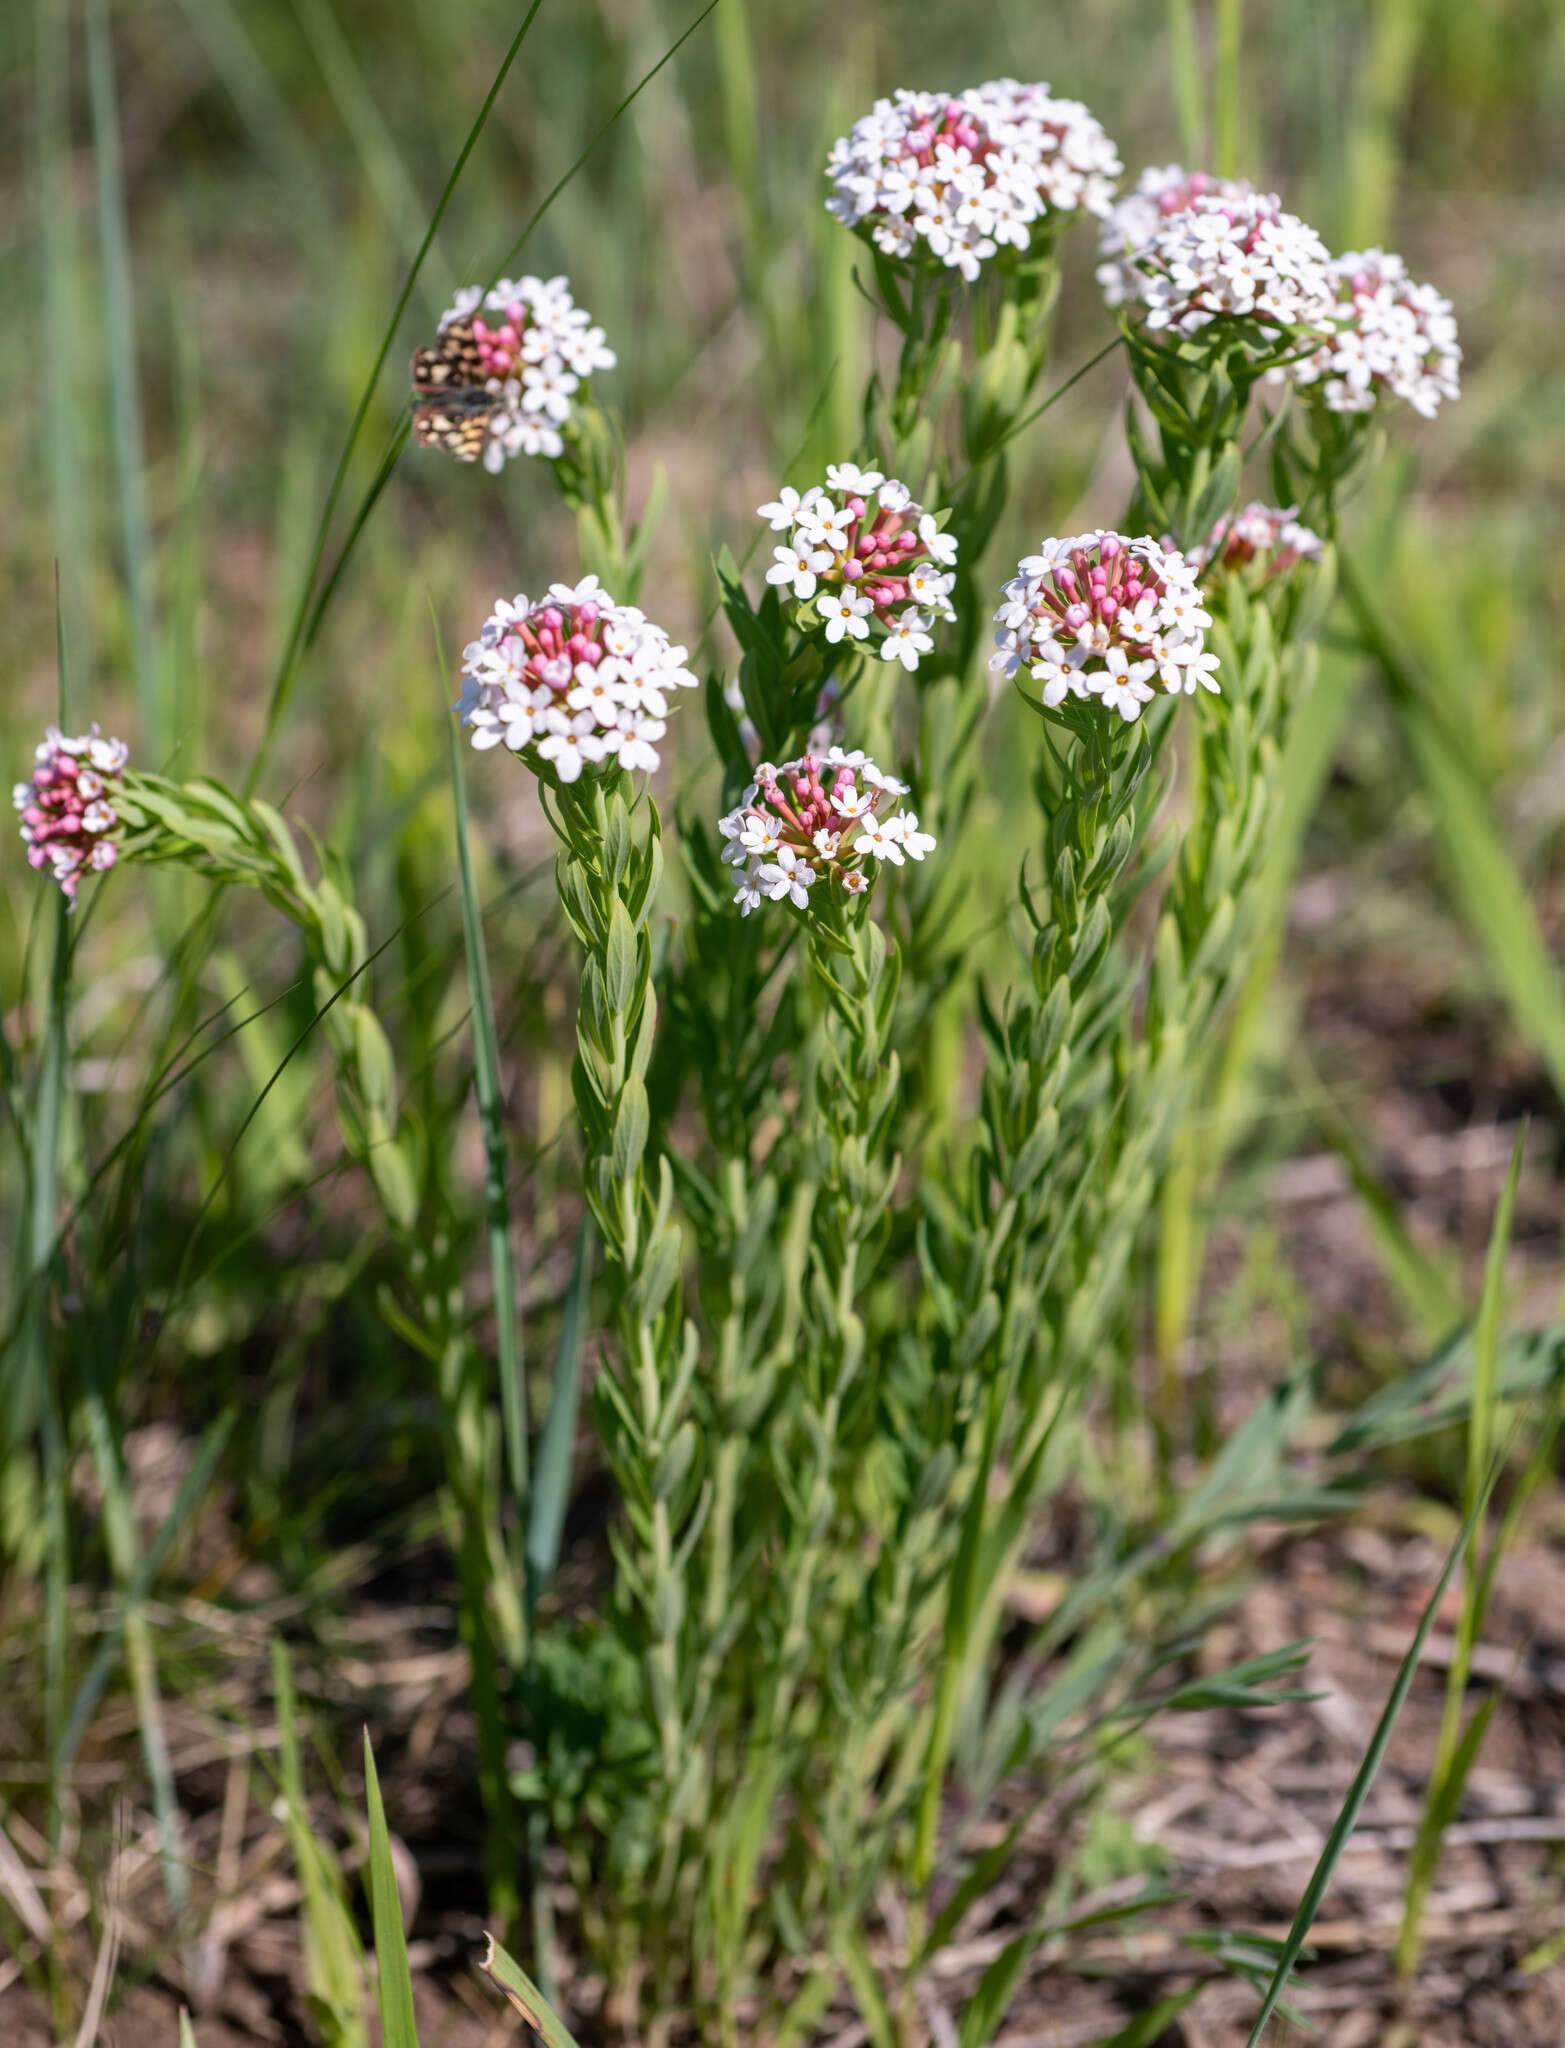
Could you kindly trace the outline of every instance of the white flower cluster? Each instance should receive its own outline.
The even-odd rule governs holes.
[[[1338,295],[1328,343],[1320,352],[1290,367],[1292,376],[1302,386],[1320,385],[1325,406],[1337,412],[1368,412],[1383,391],[1405,400],[1423,417],[1433,417],[1443,401],[1458,399],[1461,353],[1451,303],[1431,286],[1413,283],[1402,257],[1376,249],[1345,254],[1332,264]]]
[[[1221,179],[1203,172],[1187,173],[1180,165],[1145,168],[1132,191],[1117,199],[1100,228],[1097,280],[1111,309],[1140,298],[1144,278],[1132,259],[1151,241],[1167,217],[1185,211],[1197,197],[1215,196],[1232,201],[1249,201],[1256,195],[1248,181]]]
[[[1235,571],[1260,562],[1265,580],[1283,573],[1301,560],[1320,560],[1325,547],[1319,535],[1298,521],[1296,506],[1280,510],[1254,501],[1238,513],[1218,519],[1207,542],[1189,549],[1188,561],[1203,577],[1211,570]]]
[[[1154,696],[1153,678],[1171,692],[1194,693],[1198,685],[1216,694],[1217,657],[1204,650],[1204,631],[1213,624],[1196,586],[1197,571],[1182,554],[1147,537],[1133,539],[1103,531],[1044,542],[1038,553],[1022,560],[1015,577],[1005,584],[991,669],[1012,678],[1024,668],[1041,688],[1042,704],[1054,710],[1068,697],[1096,699],[1131,722]]]
[[[1002,245],[1025,251],[1036,226],[1049,212],[1108,212],[1122,164],[1099,123],[1081,103],[1053,98],[1047,86],[1004,79],[952,95],[903,90],[879,102],[832,148],[826,168],[834,189],[826,207],[847,226],[867,229],[876,246],[891,257],[909,258],[922,248],[971,283]]]
[[[550,767],[561,782],[575,782],[590,765],[654,771],[661,763],[654,743],[664,738],[671,694],[698,681],[685,665],[687,652],[635,607],[617,605],[590,575],[574,587],[555,583],[545,598],[501,600],[464,654],[462,695],[457,706],[478,750],[503,744]]]
[[[575,305],[565,276],[544,280],[529,276],[518,280],[503,279],[487,292],[476,286],[462,289],[440,323],[442,336],[455,320],[471,317],[474,340],[488,388],[498,402],[490,418],[484,465],[498,473],[508,456],[527,455],[555,459],[564,451],[560,428],[568,423],[579,388],[596,371],[614,368],[617,358],[587,311]]]
[[[20,835],[27,848],[28,864],[39,870],[47,865],[73,908],[81,874],[106,871],[117,862],[118,848],[112,837],[121,822],[112,800],[128,758],[128,749],[120,740],[104,738],[95,722],[84,736],[68,737],[52,726],[35,751],[35,767],[30,780],[13,785],[13,805],[20,815]]]
[[[950,599],[958,543],[913,498],[905,485],[850,462],[828,466],[828,483],[801,494],[790,486],[757,511],[787,542],[776,547],[767,581],[791,594],[800,624],[821,625],[830,644],[876,641],[881,659],[899,661],[911,673],[934,644],[929,628],[935,619],[955,616]]]
[[[916,814],[893,808],[897,799],[908,794],[907,785],[879,770],[861,751],[832,746],[821,754],[810,753],[779,766],[761,762],[739,806],[719,821],[724,861],[741,871],[734,899],[748,916],[764,899],[808,907],[811,889],[823,879],[847,895],[865,894],[872,879],[864,864],[868,860],[897,865],[921,860],[936,847],[934,836],[920,831]]]
[[[1149,238],[1111,266],[1110,291],[1127,288],[1141,308],[1147,329],[1192,336],[1217,319],[1244,319],[1270,330],[1329,329],[1337,295],[1329,253],[1315,230],[1284,210],[1277,196],[1227,188],[1221,191],[1196,193],[1177,211],[1162,212]]]

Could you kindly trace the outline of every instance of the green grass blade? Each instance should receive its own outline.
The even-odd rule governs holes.
[[[183,1922],[189,1906],[189,1887],[183,1859],[182,1825],[164,1721],[152,1633],[142,1604],[129,1596],[138,1574],[139,1549],[135,1515],[126,1483],[105,1392],[90,1369],[81,1404],[103,1498],[103,1526],[110,1562],[120,1590],[120,1627],[159,1838],[159,1854],[165,1891],[177,1926]]]
[[[369,1832],[368,1876],[377,1968],[377,1997],[383,2032],[383,2048],[419,2048],[404,1927],[381,1794],[367,1729],[363,1740]]]
[[[497,1359],[508,1477],[513,1496],[520,1508],[527,1500],[529,1472],[522,1343],[510,1226],[504,1110],[488,960],[472,865],[461,731],[454,715],[448,723],[463,929],[469,977],[475,1088],[485,1147],[485,1209],[497,1334]]]
[[[1206,157],[1204,99],[1193,0],[1167,0],[1167,19],[1170,63],[1181,150],[1186,168],[1202,169]]]
[[[287,1645],[278,1637],[271,1644],[274,1701],[280,1740],[280,1767],[286,1826],[302,1896],[306,1974],[326,2048],[367,2048],[364,2021],[364,1958],[361,1944],[349,1912],[340,1868],[329,1844],[320,1839],[309,1824],[300,1758],[297,1702]]]
[[[1219,176],[1233,178],[1240,173],[1240,127],[1241,121],[1243,0],[1215,0],[1215,51],[1213,93],[1213,168]]]
[[[252,794],[262,775],[296,683],[317,578],[348,471],[398,329],[412,297],[452,197],[543,1],[533,0],[506,53],[448,177],[387,326],[354,415],[322,511],[289,634],[271,694],[262,740],[246,778],[245,795]]]
[[[414,184],[330,0],[295,0],[295,10],[306,40],[389,226],[411,256],[418,254],[423,209]],[[456,282],[448,267],[441,264],[436,251],[425,266],[438,272],[436,294],[442,301],[449,298]]]
[[[112,41],[106,0],[89,0],[86,9],[87,55],[97,188],[99,248],[103,282],[102,309],[112,416],[115,477],[130,619],[130,645],[142,744],[148,758],[162,760],[171,738],[160,699],[154,631],[152,540],[146,493],[144,448],[137,375],[135,318]]]
[[[548,1588],[556,1569],[569,1494],[572,1455],[581,1389],[582,1342],[585,1330],[596,1236],[590,1218],[584,1219],[576,1257],[565,1300],[548,1409],[540,1436],[524,1551],[529,1602],[534,1606]]]
[[[122,1598],[119,1614],[100,1640],[92,1660],[77,1689],[70,1712],[53,1754],[55,1773],[63,1776],[69,1769],[119,1654],[127,1612],[148,1598],[175,1540],[205,1491],[240,1413],[231,1408],[216,1420],[205,1433],[178,1488],[173,1503],[150,1544],[137,1559]]]
[[[1404,1658],[1361,1765],[1315,1867],[1295,1915],[1246,2047],[1257,2048],[1268,2022],[1281,1999],[1349,1837],[1356,1826],[1416,1672],[1428,1636],[1453,1575],[1474,1538],[1494,1481],[1491,1473],[1480,1500],[1472,1507],[1453,1545]]]
[[[1565,999],[1525,885],[1497,831],[1484,790],[1472,770],[1467,749],[1434,712],[1372,591],[1352,557],[1343,557],[1342,583],[1366,647],[1380,666],[1433,810],[1454,892],[1472,930],[1487,951],[1492,971],[1517,1023],[1541,1053],[1557,1092],[1565,1099]]]
[[[1409,103],[1429,0],[1381,0],[1367,15],[1369,26],[1368,49],[1358,68],[1359,104],[1347,137],[1346,245],[1361,250],[1380,243],[1391,227],[1391,212],[1404,150],[1401,126]]]
[[[495,280],[508,271],[555,200],[576,175],[593,151],[644,90],[702,25],[718,4],[718,0],[709,0],[701,12],[623,98],[535,209],[518,237],[501,259],[494,273]]]
[[[1516,1140],[1507,1176],[1490,1235],[1474,1333],[1473,1397],[1468,1436],[1465,1499],[1469,1508],[1480,1498],[1493,1455],[1498,1417],[1500,1384],[1498,1364],[1506,1259],[1513,1227],[1514,1211],[1527,1134],[1525,1123]]]
[[[492,1935],[487,1935],[488,1948],[480,1966],[493,1980],[547,2048],[579,2048],[573,2036],[534,1983]]]
[[[187,2009],[181,2005],[179,2013],[179,2048],[198,2048],[197,2038]]]
[[[34,22],[35,80],[34,111],[36,203],[40,262],[40,375],[45,394],[45,435],[55,556],[78,578],[88,574],[88,503],[75,410],[82,385],[81,324],[77,316],[78,255],[73,202],[70,127],[70,19],[57,0],[35,0]],[[90,642],[84,637],[91,620],[84,608],[72,608],[78,654],[90,655]]]
[[[1492,1692],[1463,1732],[1461,1722],[1473,1648],[1481,1635],[1500,1546],[1496,1544],[1481,1569],[1469,1562],[1462,1609],[1447,1681],[1440,1731],[1423,1814],[1410,1859],[1403,1920],[1394,1956],[1398,1973],[1408,1977],[1416,1968],[1421,1942],[1422,1916],[1438,1870],[1444,1834],[1458,1810],[1463,1790],[1501,1692]],[[1498,1365],[1505,1265],[1526,1138],[1525,1126],[1519,1134],[1490,1235],[1473,1341],[1472,1399],[1469,1412],[1464,1503],[1470,1511],[1482,1501],[1494,1451],[1503,1385]],[[1515,1528],[1510,1513],[1502,1525],[1502,1542]]]

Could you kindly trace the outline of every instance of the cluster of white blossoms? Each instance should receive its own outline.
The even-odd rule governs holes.
[[[734,899],[747,915],[764,900],[787,901],[807,909],[812,888],[823,880],[846,895],[863,895],[872,878],[864,863],[920,861],[935,848],[935,837],[920,831],[916,814],[895,808],[908,786],[878,769],[861,751],[832,746],[820,754],[810,753],[779,766],[761,762],[739,806],[719,820],[726,862],[741,871]]]
[[[1005,584],[991,669],[1012,678],[1024,669],[1040,687],[1043,705],[1054,710],[1069,696],[1097,700],[1131,722],[1154,696],[1154,678],[1169,691],[1193,694],[1198,686],[1217,694],[1217,657],[1205,651],[1204,632],[1212,623],[1197,586],[1197,570],[1182,554],[1147,537],[1130,539],[1110,531],[1045,541],[1037,554],[1021,560],[1016,576]]]
[[[1026,251],[1035,227],[1048,214],[1084,209],[1100,217],[1109,210],[1122,164],[1100,124],[1080,102],[1053,98],[1047,86],[1004,79],[954,95],[903,90],[875,105],[832,149],[826,167],[834,188],[827,209],[847,226],[866,229],[876,246],[889,256],[907,259],[923,249],[971,283],[1002,245]]]
[[[1281,334],[1300,328],[1322,330],[1329,326],[1337,295],[1329,253],[1315,230],[1283,209],[1277,196],[1232,188],[1195,194],[1178,210],[1161,213],[1152,234],[1119,266],[1150,330],[1192,336],[1218,319],[1244,319]]]
[[[766,580],[792,596],[795,620],[807,628],[819,623],[829,644],[874,642],[882,660],[899,661],[911,673],[933,646],[931,623],[954,616],[950,598],[958,543],[913,498],[905,485],[849,462],[828,466],[828,483],[802,493],[785,486],[778,499],[757,508],[774,531],[788,536],[776,549]]]
[[[568,423],[582,385],[596,371],[614,368],[618,358],[606,344],[605,333],[586,310],[576,306],[564,275],[545,280],[530,276],[515,280],[503,279],[487,292],[476,286],[462,289],[440,323],[442,337],[454,322],[470,320],[481,376],[497,403],[489,418],[484,466],[498,473],[507,458],[522,455],[556,458],[564,451],[560,429]]]
[[[1337,412],[1370,412],[1383,392],[1405,400],[1423,417],[1433,417],[1443,401],[1458,399],[1461,353],[1451,303],[1431,286],[1413,283],[1402,257],[1376,249],[1342,255],[1332,264],[1337,296],[1326,347],[1291,367],[1290,375],[1302,386],[1318,385],[1326,407]]]
[[[113,836],[121,823],[113,801],[129,752],[122,741],[103,737],[96,722],[84,736],[68,737],[52,726],[35,751],[35,765],[31,780],[13,786],[13,805],[20,814],[20,835],[27,848],[28,863],[35,869],[49,868],[73,908],[81,874],[113,868],[119,853]]]
[[[592,575],[573,587],[555,583],[544,598],[533,602],[524,595],[497,604],[477,639],[464,650],[462,695],[457,706],[478,750],[501,744],[550,768],[562,783],[576,782],[588,766],[654,771],[661,763],[655,744],[664,737],[672,692],[697,686],[694,674],[685,666],[688,652],[636,608],[615,604]]]
[[[1198,197],[1214,196],[1232,201],[1248,201],[1254,197],[1254,188],[1247,181],[1224,179],[1202,172],[1188,173],[1179,164],[1144,169],[1131,192],[1117,199],[1100,228],[1097,280],[1111,309],[1141,298],[1144,277],[1134,264],[1135,255],[1149,243],[1168,217],[1187,210]]]
[[[1297,506],[1284,509],[1253,502],[1238,513],[1222,517],[1215,524],[1207,542],[1188,549],[1188,560],[1202,577],[1217,571],[1233,572],[1259,562],[1264,580],[1281,574],[1302,560],[1320,560],[1324,543],[1314,531],[1297,520]]]

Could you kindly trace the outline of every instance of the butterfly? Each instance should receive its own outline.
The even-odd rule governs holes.
[[[421,445],[439,448],[463,462],[475,462],[484,452],[494,418],[503,407],[503,399],[490,387],[491,377],[480,356],[470,314],[449,321],[433,347],[419,347],[412,356],[411,373],[417,397],[413,411],[413,435]]]

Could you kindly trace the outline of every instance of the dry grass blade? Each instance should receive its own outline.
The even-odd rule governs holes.
[[[490,1934],[486,1936],[488,1946],[480,1966],[502,1990],[511,2004],[548,2048],[579,2048],[574,2038],[538,1988],[503,1947]]]

